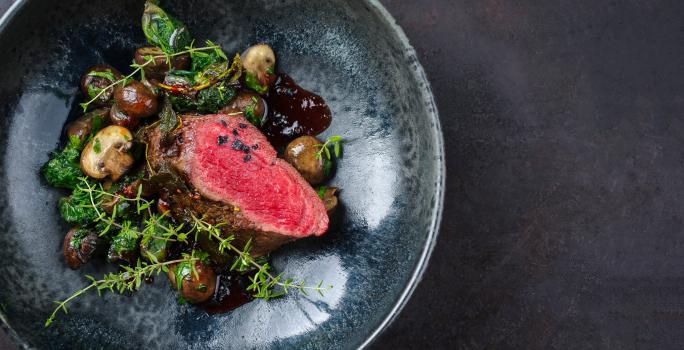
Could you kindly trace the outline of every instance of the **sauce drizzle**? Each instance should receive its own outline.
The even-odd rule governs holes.
[[[287,74],[278,74],[276,82],[265,99],[268,106],[268,118],[262,129],[269,141],[275,146],[283,146],[297,137],[305,135],[316,135],[326,130],[332,121],[332,115],[330,110],[323,98],[298,86]]]

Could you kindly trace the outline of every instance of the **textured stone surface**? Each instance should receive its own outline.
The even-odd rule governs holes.
[[[428,270],[412,299],[391,328],[376,342],[375,349],[679,349],[684,342],[684,234],[681,208],[684,201],[684,64],[683,1],[504,1],[500,0],[458,1],[440,0],[416,2],[385,0],[384,4],[404,28],[430,78],[442,120],[447,160],[447,192],[441,232]]]

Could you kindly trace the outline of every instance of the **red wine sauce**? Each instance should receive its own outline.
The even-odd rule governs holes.
[[[265,99],[268,106],[268,118],[262,130],[269,140],[275,146],[283,146],[292,140],[303,135],[317,135],[328,128],[333,117],[330,110],[323,98],[300,87],[287,74],[278,74],[275,84]]]

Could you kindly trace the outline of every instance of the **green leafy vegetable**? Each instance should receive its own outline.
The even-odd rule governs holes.
[[[214,85],[207,89],[201,90],[198,94],[196,108],[201,113],[216,113],[221,108],[227,105],[236,94],[234,87],[226,87],[222,81],[221,83]]]
[[[171,86],[176,86],[189,88],[195,84],[194,78],[197,73],[193,71],[179,70],[175,70],[168,72],[164,80],[164,84]]]
[[[72,224],[87,225],[95,221],[99,215],[98,211],[91,202],[91,195],[77,186],[70,196],[61,198],[58,203],[59,212],[65,221]],[[99,203],[101,195],[95,195],[93,203]],[[81,178],[79,181],[83,181]]]
[[[90,234],[90,231],[86,229],[82,228],[78,228],[74,233],[69,243],[71,247],[75,249],[75,250],[79,250],[81,246],[82,240]]]
[[[94,70],[89,72],[88,75],[89,76],[99,77],[104,78],[112,82],[116,81],[117,79],[113,73],[110,69],[107,69],[103,71],[96,71]]]
[[[327,189],[327,186],[320,186],[317,191],[319,198],[323,200],[324,198],[325,193]]]
[[[102,149],[101,148],[101,143],[99,139],[97,137],[94,141],[93,148],[94,152],[97,154],[101,153]]]
[[[193,269],[191,264],[194,264],[194,262],[190,263],[191,262],[182,262],[180,263],[174,267],[174,273],[177,285],[177,290],[181,290],[182,289],[182,285],[183,279],[187,276],[191,274]]]
[[[262,125],[264,120],[256,116],[255,111],[258,103],[258,99],[254,95],[252,98],[252,103],[244,108],[243,113],[244,117],[252,124],[258,127]]]
[[[325,178],[330,177],[331,174],[333,169],[333,164],[334,166],[333,160],[326,158],[324,158],[323,161],[323,173]]]
[[[165,140],[170,132],[174,130],[179,124],[178,118],[174,110],[173,111],[172,103],[169,97],[165,95],[162,108],[159,114],[160,123],[159,128],[162,136],[162,140]]]
[[[159,47],[164,53],[169,54],[175,53],[180,51],[191,45],[193,40],[186,26],[178,20],[170,16],[162,9],[151,1],[146,1],[142,21],[142,29],[149,44]]]
[[[268,90],[268,86],[263,86],[256,77],[252,74],[248,72],[245,72],[244,77],[245,75],[245,83],[247,87],[251,89],[260,94],[265,94]]]
[[[219,62],[207,65],[204,69],[196,73],[194,80],[196,85],[192,89],[196,91],[204,89],[215,84],[220,81],[226,81],[229,83],[237,82],[242,73],[241,63],[239,54],[236,54],[230,64],[226,59]]]
[[[70,137],[69,143],[63,150],[53,153],[50,160],[43,166],[42,173],[47,182],[52,186],[61,188],[72,189],[76,187],[80,181],[79,178],[83,176],[79,163],[82,144],[78,137]]]
[[[141,241],[141,245],[140,249],[142,254],[148,261],[153,262],[157,262],[166,260],[167,251],[168,245],[168,241],[163,239],[150,238],[146,241]]]
[[[138,244],[138,236],[135,231],[130,229],[130,222],[125,222],[124,227],[117,235],[112,238],[111,249],[109,250],[114,252],[118,255],[122,255],[127,253],[136,251]]]
[[[99,131],[102,129],[104,122],[104,118],[102,114],[97,114],[92,118],[91,127],[91,135],[95,135]]]
[[[173,109],[179,112],[198,111],[201,113],[215,113],[220,109],[228,104],[236,94],[236,91],[234,87],[225,85],[225,83],[221,82],[210,87],[199,91],[194,99],[186,95],[169,95],[169,99],[172,105]]]
[[[225,54],[220,47],[208,40],[206,42],[207,46],[217,46],[214,50],[209,51],[205,52],[199,51],[195,51],[190,54],[192,63],[191,70],[195,72],[199,72],[203,70],[208,66],[212,64],[223,62],[229,60]]]

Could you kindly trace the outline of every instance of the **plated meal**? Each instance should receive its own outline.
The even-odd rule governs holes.
[[[165,12],[153,1],[146,1],[141,25],[149,46],[134,49],[130,73],[124,74],[115,67],[103,63],[91,67],[83,74],[80,82],[82,115],[65,126],[65,146],[54,152],[41,171],[48,184],[71,191],[57,203],[62,218],[73,227],[65,234],[63,246],[64,262],[74,270],[94,259],[105,259],[121,268],[100,278],[85,276],[92,282],[61,301],[45,323],[47,327],[79,296],[90,291],[134,292],[156,276],[167,275],[171,287],[178,290],[179,303],[195,303],[210,313],[225,312],[256,298],[272,299],[293,291],[323,293],[332,287],[322,281],[308,285],[305,276],[294,277],[291,272],[275,272],[269,263],[268,254],[285,244],[304,237],[321,236],[330,229],[330,215],[338,205],[337,188],[324,185],[335,173],[335,159],[341,156],[341,136],[332,136],[323,141],[315,137],[327,129],[333,117],[323,98],[300,87],[290,77],[277,70],[275,52],[266,44],[258,43],[231,57],[211,40],[200,46],[185,25]]]

